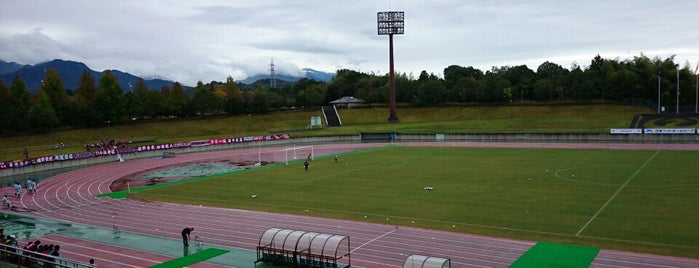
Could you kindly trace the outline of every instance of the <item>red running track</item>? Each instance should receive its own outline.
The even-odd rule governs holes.
[[[94,195],[112,192],[108,186],[116,179],[166,167],[204,161],[256,162],[261,155],[263,159],[270,159],[279,148],[245,149],[176,155],[172,158],[158,159],[154,158],[136,159],[82,169],[58,175],[41,182],[37,194],[23,196],[19,203],[31,211],[21,213],[27,215],[61,220],[106,228],[110,228],[115,224],[125,231],[173,239],[180,239],[179,233],[183,226],[194,226],[196,234],[202,237],[210,244],[254,250],[262,233],[272,227],[346,235],[350,237],[352,245],[352,265],[367,267],[401,267],[406,257],[411,254],[448,257],[453,267],[507,267],[528,250],[535,242],[514,240],[397,226],[321,218],[231,209],[227,209],[125,199],[98,198]],[[75,241],[65,237],[52,236],[47,238],[60,242],[65,257],[77,256],[80,261],[88,254],[99,258],[101,267],[142,267],[152,265],[163,257],[150,253],[137,253],[110,245],[99,245]],[[643,254],[602,250],[590,267],[699,267],[699,260]],[[440,146],[533,147],[564,148],[586,148],[641,149],[639,145],[617,144],[584,144],[548,143],[536,144],[514,143],[445,143],[401,143],[401,145]],[[380,144],[333,144],[315,146],[315,155],[322,155],[384,145]],[[653,150],[660,149],[699,150],[699,145],[670,145],[665,144],[644,148]],[[101,249],[102,253],[95,252],[83,253],[88,248]],[[194,267],[217,267],[202,264]],[[138,256],[127,260],[126,255]],[[143,258],[137,254],[146,254]],[[122,251],[129,253],[116,254]]]

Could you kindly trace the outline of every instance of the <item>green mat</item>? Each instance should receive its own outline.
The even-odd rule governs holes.
[[[563,267],[576,268],[589,267],[589,266],[599,252],[599,248],[594,248],[572,245],[568,245],[549,243],[539,242],[531,248],[509,267],[516,268],[524,268],[535,267],[539,268],[546,267]]]
[[[152,268],[167,268],[184,267],[190,265],[210,259],[228,252],[228,250],[219,249],[213,248],[209,248],[187,256],[175,259],[156,265],[149,267]]]

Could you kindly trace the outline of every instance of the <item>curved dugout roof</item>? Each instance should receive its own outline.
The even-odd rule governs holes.
[[[437,257],[425,256],[413,254],[408,257],[405,262],[403,266],[405,268],[450,268],[450,260],[448,259]]]
[[[349,239],[347,236],[300,231],[277,228],[270,228],[263,233],[258,246],[263,247],[267,247],[287,251],[298,252],[304,254],[311,254],[332,257],[339,259],[349,253]]]

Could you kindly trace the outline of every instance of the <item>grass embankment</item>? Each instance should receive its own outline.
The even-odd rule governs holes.
[[[387,108],[338,108],[344,127],[299,131],[309,125],[311,116],[321,116],[320,110],[295,110],[258,115],[245,115],[226,117],[167,120],[157,121],[134,121],[123,124],[91,129],[59,130],[47,134],[13,137],[3,137],[0,141],[0,160],[22,159],[22,148],[28,148],[30,157],[83,151],[85,143],[93,143],[105,140],[145,141],[145,143],[161,143],[221,137],[234,137],[250,135],[264,135],[272,133],[290,133],[294,136],[353,134],[366,131],[430,132],[448,133],[471,132],[606,132],[611,128],[627,128],[635,114],[654,112],[647,108],[635,106],[611,105],[558,105],[554,106],[492,106],[460,107],[398,108],[397,113],[401,123],[393,124],[386,124],[389,112]],[[62,142],[67,148],[51,149]]]
[[[577,149],[420,148],[386,147],[376,150],[368,150],[343,154],[337,164],[329,157],[319,158],[312,162],[310,170],[305,172],[300,162],[214,176],[208,179],[132,193],[137,198],[198,205],[223,207],[338,218],[531,240],[539,240],[583,245],[595,247],[699,258],[699,202],[699,184],[694,180],[699,171],[699,151],[642,151]],[[433,187],[433,191],[424,191],[425,186]]]

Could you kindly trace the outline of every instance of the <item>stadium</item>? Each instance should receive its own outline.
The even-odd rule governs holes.
[[[291,265],[350,267],[400,267],[409,263],[425,265],[427,259],[439,267],[532,267],[544,265],[580,267],[692,267],[697,265],[696,208],[696,185],[691,174],[697,174],[696,144],[665,144],[546,142],[496,141],[464,141],[462,135],[422,135],[422,142],[414,135],[371,134],[352,136],[293,138],[289,135],[213,139],[206,143],[167,145],[136,149],[130,153],[123,153],[124,162],[114,161],[114,153],[81,160],[53,162],[97,161],[103,164],[62,173],[41,182],[37,193],[24,195],[7,214],[16,227],[4,227],[6,235],[14,229],[32,229],[23,240],[37,239],[61,245],[64,257],[79,264],[93,258],[102,267],[281,267]],[[314,254],[297,252],[270,236],[274,231],[299,239],[311,235],[339,239],[333,248],[308,248]],[[240,168],[195,175],[156,173],[200,163],[228,163]],[[190,225],[201,244],[183,249],[178,231]],[[310,159],[310,169],[302,169],[303,161]],[[159,180],[148,179],[144,174],[154,174]]]

